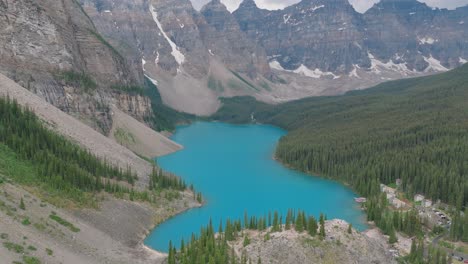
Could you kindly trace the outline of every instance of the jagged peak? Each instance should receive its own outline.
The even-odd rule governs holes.
[[[423,8],[432,9],[424,3],[420,2],[416,0],[380,0],[380,2],[376,3],[373,7],[373,8],[378,7],[376,8],[389,7],[389,6],[395,9],[412,9]]]
[[[243,0],[240,5],[239,8],[239,9],[244,8],[257,8],[258,10],[258,7],[255,1],[253,0]]]
[[[228,12],[230,13],[225,5],[219,0],[212,0],[205,5],[204,5],[200,11],[202,13],[208,10],[214,10],[224,12]]]

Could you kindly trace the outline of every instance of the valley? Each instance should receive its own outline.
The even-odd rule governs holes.
[[[195,9],[191,0],[0,0],[0,262],[19,264],[70,263],[246,264],[251,263],[389,263],[430,264],[462,263],[468,255],[467,109],[468,87],[468,5],[445,10],[417,0],[381,0],[362,13],[346,0],[301,0],[277,10],[263,9],[257,0],[242,0],[236,10],[226,7],[223,0],[210,0]]]

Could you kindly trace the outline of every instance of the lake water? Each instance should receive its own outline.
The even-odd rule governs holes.
[[[180,176],[189,184],[193,184],[196,190],[202,192],[205,203],[203,207],[190,210],[159,225],[145,240],[146,245],[159,251],[167,252],[169,240],[179,247],[182,238],[188,242],[192,233],[199,234],[200,227],[206,226],[211,218],[217,231],[221,219],[224,227],[226,219],[243,219],[245,211],[258,217],[267,215],[269,211],[279,211],[285,216],[288,209],[296,209],[305,210],[307,214],[313,214],[318,218],[321,212],[327,215],[328,219],[339,218],[352,223],[354,227],[361,230],[366,229],[365,216],[353,199],[357,195],[348,188],[338,183],[304,174],[287,168],[273,159],[274,152],[277,142],[287,132],[276,127],[264,125],[235,125],[220,123],[198,122],[190,125],[178,127],[172,139],[185,147],[183,150],[158,159],[158,164],[165,170]]]

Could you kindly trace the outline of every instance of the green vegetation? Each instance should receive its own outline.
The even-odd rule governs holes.
[[[30,218],[25,217],[27,218],[23,219],[23,221],[21,223],[26,226],[30,225],[31,223],[29,219]]]
[[[451,263],[450,258],[447,254],[445,250],[437,248],[430,246],[427,250],[427,256],[424,256],[426,250],[424,247],[424,241],[419,241],[413,240],[412,242],[410,254],[400,259],[400,263],[424,264],[428,263],[433,264],[444,264]]]
[[[23,210],[26,210],[25,205],[22,197],[20,200],[20,203],[19,208]]]
[[[31,256],[23,256],[23,260],[25,264],[40,264],[41,262],[38,258]]]
[[[200,237],[192,236],[188,244],[183,239],[181,242],[180,251],[176,250],[171,241],[169,244],[169,252],[168,263],[201,263],[228,264],[239,263],[239,260],[235,255],[227,242],[234,241],[243,237],[243,247],[249,245],[251,241],[247,234],[244,234],[243,230],[257,230],[266,232],[264,239],[266,241],[270,239],[270,232],[278,232],[283,231],[283,219],[286,219],[285,224],[285,230],[293,227],[297,232],[301,233],[306,231],[304,227],[309,227],[308,233],[313,237],[317,232],[318,223],[313,216],[307,217],[305,213],[301,211],[294,212],[293,210],[289,210],[285,218],[277,212],[271,213],[267,216],[257,217],[253,216],[249,218],[246,212],[244,215],[244,221],[227,219],[225,223],[225,228],[223,231],[223,226],[221,222],[216,237],[211,220],[208,226],[201,228]],[[240,263],[251,263],[243,253],[240,259]],[[321,216],[323,227],[325,218],[323,213]],[[325,238],[325,229],[323,228],[322,234]],[[270,219],[273,214],[273,220]],[[272,227],[267,230],[268,226]]]
[[[244,78],[238,73],[234,71],[230,70],[230,72],[234,75],[240,80],[244,83],[249,87],[256,91],[260,91],[257,87],[248,81]]]
[[[51,214],[50,216],[49,214],[49,218],[66,227],[72,231],[73,232],[79,232],[80,230],[80,229],[76,227],[71,223],[55,214]]]
[[[22,245],[16,244],[12,242],[3,242],[3,246],[9,250],[9,251],[13,251],[19,254],[22,254],[24,251],[24,247]]]
[[[382,230],[384,234],[388,235],[394,240],[396,239],[395,235],[395,231],[402,232],[410,236],[415,236],[422,237],[423,233],[422,224],[418,215],[416,211],[412,210],[406,212],[394,211],[387,209],[388,203],[384,193],[377,197],[372,197],[368,200],[366,204],[367,212],[367,217],[368,221],[374,221],[377,226]]]
[[[124,61],[124,59],[120,53],[108,42],[98,33],[95,31],[91,29],[88,29],[91,34],[98,40],[112,51],[120,60]]]
[[[31,251],[37,251],[37,248],[31,245],[29,245],[27,249]]]
[[[97,85],[95,81],[88,75],[84,73],[80,73],[72,71],[65,71],[58,74],[57,77],[62,80],[68,85],[80,88],[85,92],[88,93],[94,91],[97,87]]]
[[[132,144],[136,143],[136,140],[133,134],[121,128],[117,128],[114,132],[114,136],[118,143],[124,145],[128,144]]]
[[[208,79],[208,83],[207,84],[209,89],[216,91],[223,92],[225,89],[221,81],[220,80],[216,80],[211,74]]]
[[[223,108],[213,117],[218,120],[236,122],[250,122],[250,116],[253,112],[258,122],[274,124],[288,130],[289,134],[280,140],[276,155],[279,160],[297,169],[310,173],[340,180],[348,184],[363,196],[374,197],[380,194],[379,183],[390,184],[399,179],[403,180],[401,187],[408,197],[412,197],[415,193],[422,193],[434,201],[438,199],[460,209],[468,203],[468,164],[464,161],[468,153],[468,106],[465,101],[468,96],[468,64],[447,73],[426,77],[388,82],[367,90],[350,92],[343,96],[310,98],[275,106],[258,103],[253,99],[243,97],[230,100],[225,99]]]
[[[8,239],[9,235],[5,233],[1,233],[0,236],[1,239]]]
[[[150,176],[149,184],[149,188],[150,190],[171,189],[178,190],[182,191],[186,189],[186,185],[185,182],[178,177],[173,176],[169,175],[165,175],[162,170],[162,169],[157,170],[153,165],[153,169],[152,172]]]
[[[139,86],[131,85],[113,85],[112,84],[111,89],[122,92],[132,95],[144,95],[145,89]]]
[[[53,255],[53,250],[48,248],[45,249],[47,254],[48,255],[50,256]]]
[[[49,131],[31,111],[23,109],[15,102],[8,99],[0,99],[0,172],[5,175],[20,183],[36,187],[41,187],[51,196],[57,195],[62,198],[68,198],[83,205],[90,198],[85,192],[98,192],[102,190],[112,193],[130,193],[129,189],[116,183],[110,183],[109,179],[120,181],[125,180],[132,185],[137,177],[130,169],[124,170],[113,166],[106,162],[99,159],[88,151],[83,149],[61,136]]]
[[[152,128],[158,131],[171,131],[175,130],[175,125],[189,122],[196,118],[192,115],[176,111],[169,107],[163,104],[162,99],[158,91],[158,88],[149,79],[145,77],[145,87],[146,87],[144,95],[150,98],[153,112],[153,116],[147,117],[145,121],[151,124]]]
[[[458,213],[456,213],[452,220],[452,223],[449,234],[449,238],[454,241],[459,241],[468,242],[468,208],[466,208],[464,214]]]

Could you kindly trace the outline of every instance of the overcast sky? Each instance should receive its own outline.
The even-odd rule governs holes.
[[[268,9],[272,10],[277,9],[281,9],[289,5],[299,2],[301,0],[254,0],[260,8]],[[428,5],[432,7],[447,8],[451,9],[468,4],[468,0],[418,0],[418,1],[427,3]],[[350,2],[358,12],[364,12],[371,7],[375,3],[380,1],[378,0],[349,0]],[[230,11],[234,11],[238,7],[242,0],[221,0],[227,7]],[[212,0],[190,0],[193,4],[198,11],[204,4]]]

